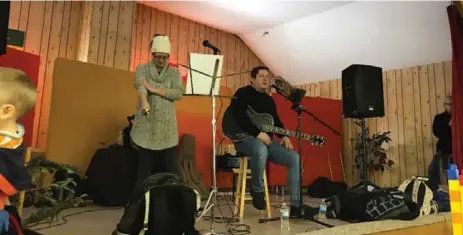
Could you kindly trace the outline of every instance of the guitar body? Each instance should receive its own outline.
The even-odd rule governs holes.
[[[240,142],[251,136],[241,129],[235,120],[232,114],[232,111],[229,106],[225,111],[222,122],[222,130],[224,137],[228,140],[232,142]],[[265,113],[258,113],[254,111],[251,107],[248,107],[247,114],[253,124],[256,125],[259,130],[262,130],[261,125],[267,125],[272,126],[274,125],[274,121],[273,117],[269,114]]]
[[[320,136],[306,134],[274,126],[274,120],[272,115],[265,113],[259,113],[255,112],[252,108],[248,106],[246,113],[252,123],[262,132],[279,134],[290,137],[295,137],[300,138],[304,140],[308,140],[311,145],[324,146],[325,144],[325,138]],[[243,131],[236,122],[232,114],[232,110],[228,107],[224,114],[222,122],[222,131],[225,138],[232,142],[240,142],[251,136],[244,131]]]

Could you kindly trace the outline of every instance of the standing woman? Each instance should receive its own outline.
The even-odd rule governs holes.
[[[153,173],[164,172],[169,172],[176,173],[175,158],[177,157],[178,133],[175,104],[174,101],[182,98],[183,91],[182,82],[179,69],[169,66],[168,62],[171,48],[168,36],[155,35],[151,43],[152,61],[138,66],[136,70],[135,79],[135,86],[138,92],[139,100],[133,126],[131,132],[131,137],[139,155],[139,164],[137,180],[141,181]]]

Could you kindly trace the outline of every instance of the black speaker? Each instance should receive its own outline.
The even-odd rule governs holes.
[[[0,55],[6,54],[7,41],[8,33],[9,22],[10,8],[10,1],[0,1]]]
[[[361,65],[355,64],[350,66],[342,71],[342,101],[344,118],[361,118],[382,117],[385,115],[384,106],[383,85],[382,78],[382,68],[366,65]]]

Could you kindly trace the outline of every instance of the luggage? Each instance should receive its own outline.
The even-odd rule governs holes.
[[[117,229],[111,234],[116,235],[163,235],[167,234],[172,235],[199,235],[199,233],[194,227],[195,221],[195,217],[201,203],[199,194],[191,188],[185,185],[182,179],[178,176],[173,174],[164,173],[149,176],[144,181],[137,183],[128,201],[121,219],[117,226]]]
[[[410,179],[406,180],[397,188],[381,188],[370,182],[365,181],[332,198],[327,199],[328,208],[327,212],[327,216],[331,218],[337,218],[348,221],[357,222],[364,222],[391,219],[408,220],[412,220],[420,216],[438,212],[438,208],[437,204],[433,199],[433,193],[426,184],[426,178],[418,177],[413,177]]]
[[[337,218],[348,221],[359,222],[375,221],[389,219],[395,219],[401,214],[409,211],[403,199],[403,192],[390,188],[381,188],[370,182],[363,182],[334,197],[326,201],[330,206],[327,217]]]
[[[92,158],[86,173],[86,178],[85,183],[88,194],[95,204],[103,206],[122,206],[126,203],[132,189],[136,181],[136,177],[138,164],[138,154],[135,149],[123,147],[118,145],[113,145],[106,148],[97,150]]]

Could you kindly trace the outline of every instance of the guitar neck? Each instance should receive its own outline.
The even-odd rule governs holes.
[[[263,129],[264,131],[274,133],[291,137],[296,137],[298,136],[298,132],[285,129],[273,126],[265,125],[263,125]],[[306,134],[300,133],[301,138],[304,139],[308,140],[310,139],[310,135]]]

